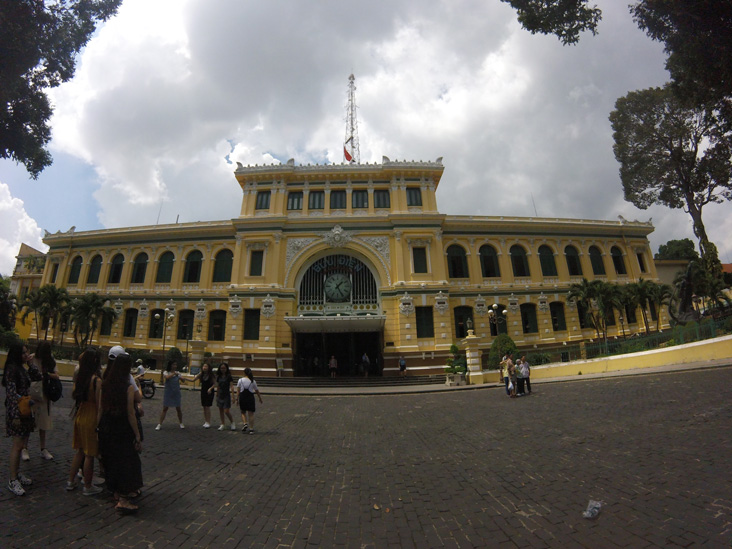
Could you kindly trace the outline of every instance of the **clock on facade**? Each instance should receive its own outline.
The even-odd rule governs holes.
[[[345,274],[337,273],[330,276],[325,280],[324,287],[326,297],[333,302],[344,302],[350,295],[352,286],[349,277]]]

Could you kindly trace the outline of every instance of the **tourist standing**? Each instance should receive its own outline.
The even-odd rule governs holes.
[[[510,394],[510,398],[516,398],[517,384],[517,377],[516,368],[514,363],[512,359],[512,353],[507,353],[506,366],[508,374],[509,380]]]
[[[520,360],[521,364],[521,369],[523,376],[525,387],[529,394],[531,394],[530,373],[530,366],[526,359],[526,355],[523,355]]]
[[[500,363],[501,372],[500,374],[505,386],[506,395],[510,397],[511,396],[511,392],[509,388],[509,379],[507,363],[508,359],[508,355],[504,355]]]
[[[366,352],[363,353],[361,360],[361,365],[363,372],[364,377],[368,377],[370,368],[371,367],[370,360]]]
[[[329,366],[330,374],[331,378],[335,378],[338,365],[337,361],[334,355],[332,355],[330,360],[329,362]]]
[[[210,365],[206,362],[204,362],[199,373],[194,378],[194,383],[197,379],[200,383],[200,395],[201,405],[203,409],[204,421],[203,428],[210,429],[211,413],[211,407],[213,403],[214,395],[212,389],[214,385],[213,372],[212,374]]]
[[[31,363],[33,356],[29,354],[26,346],[20,343],[14,343],[9,348],[3,371],[2,384],[6,390],[6,436],[12,437],[12,443],[9,459],[10,478],[7,485],[9,490],[17,496],[21,496],[25,494],[24,486],[32,485],[32,479],[19,472],[20,457],[21,451],[27,444],[28,437],[34,429],[35,423],[32,413],[32,406],[29,395],[31,381],[41,380],[42,376],[39,370]]]
[[[58,380],[59,376],[57,372],[56,362],[52,355],[51,344],[47,341],[41,341],[38,345],[36,349],[34,361],[36,365],[40,364],[40,370],[44,380],[37,382],[42,388],[39,396],[42,398],[33,397],[34,405],[33,410],[35,418],[36,426],[39,432],[40,446],[40,452],[43,459],[48,460],[52,460],[53,456],[48,450],[46,446],[46,433],[54,428],[51,416],[51,402],[45,390],[45,381],[46,377]],[[21,453],[21,458],[27,462],[30,458],[26,444]]]
[[[249,434],[254,434],[255,393],[259,399],[260,405],[263,401],[252,373],[251,369],[247,367],[244,371],[245,376],[239,379],[237,386],[237,396],[241,412],[242,421],[244,421],[242,432],[249,430]]]
[[[128,354],[119,354],[109,367],[109,372],[102,384],[101,399],[101,418],[99,424],[99,450],[105,466],[107,486],[117,500],[116,509],[121,512],[135,512],[138,507],[130,502],[130,498],[139,496],[142,483],[141,463],[139,454],[142,450],[142,443],[135,411],[135,400],[136,386],[130,385],[129,376],[132,360]]]
[[[219,409],[220,417],[220,424],[219,431],[225,430],[225,417],[229,418],[231,431],[236,430],[236,426],[231,413],[231,396],[233,391],[234,381],[227,363],[221,363],[217,370],[216,381],[216,385],[208,391],[216,390],[216,402]]]
[[[518,381],[517,388],[517,396],[524,396],[525,392],[524,385],[524,379],[522,367],[522,358],[519,358],[516,363],[517,381]]]
[[[101,379],[99,375],[101,359],[97,350],[89,347],[79,358],[79,370],[72,394],[75,401],[75,410],[72,446],[77,452],[73,458],[65,490],[74,490],[77,486],[76,475],[80,467],[82,468],[84,485],[83,494],[87,496],[99,493],[102,489],[93,485],[93,471],[94,459],[98,454],[98,441],[96,432],[101,394]]]
[[[155,430],[161,430],[162,424],[170,407],[175,407],[179,423],[180,428],[184,430],[183,417],[181,403],[182,400],[180,382],[181,384],[181,373],[177,370],[178,366],[176,360],[172,360],[168,362],[166,369],[163,374],[164,384],[164,391],[163,408],[157,425]]]
[[[403,355],[401,355],[399,359],[399,372],[401,377],[406,377],[406,369],[407,369],[406,365],[406,361]]]

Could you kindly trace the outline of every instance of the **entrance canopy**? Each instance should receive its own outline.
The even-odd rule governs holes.
[[[364,316],[334,316],[306,317],[302,316],[294,317],[285,317],[285,321],[290,327],[294,333],[338,333],[361,332],[375,332],[382,331],[386,320],[386,315],[366,315]]]

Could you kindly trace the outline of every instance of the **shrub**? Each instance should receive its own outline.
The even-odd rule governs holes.
[[[449,351],[451,356],[446,360],[447,366],[444,372],[449,373],[465,373],[467,370],[467,362],[465,357],[461,355],[458,346],[454,344],[452,344]]]
[[[546,352],[538,352],[527,355],[527,362],[531,365],[538,365],[547,364],[552,362],[551,355]]]
[[[488,369],[498,369],[503,356],[509,352],[515,353],[517,351],[517,347],[511,338],[506,334],[499,334],[494,340],[490,347],[488,361]]]

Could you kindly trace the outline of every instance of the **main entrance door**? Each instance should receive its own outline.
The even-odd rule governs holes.
[[[330,376],[328,364],[333,355],[336,359],[338,364],[337,375],[341,377],[350,376],[365,376],[366,372],[362,365],[362,357],[365,352],[370,361],[368,376],[380,375],[383,369],[382,344],[382,332],[324,333],[300,333],[295,335],[295,376]]]

